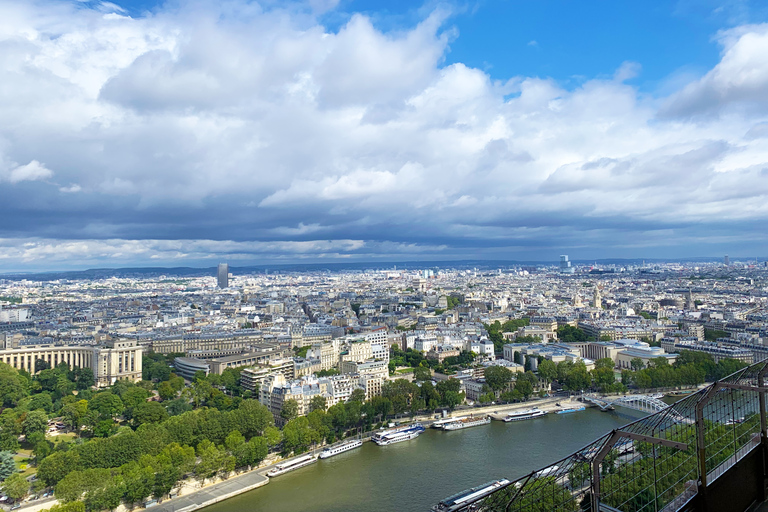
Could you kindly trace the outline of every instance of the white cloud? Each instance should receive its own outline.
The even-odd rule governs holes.
[[[768,87],[768,24],[746,25],[719,33],[718,41],[724,46],[721,61],[702,78],[689,84],[680,92],[671,96],[662,110],[662,115],[673,116],[691,116],[722,113],[734,108],[752,110],[757,106],[763,113],[768,112],[768,95],[764,94]]]
[[[80,185],[76,184],[72,184],[72,185],[64,187],[59,187],[59,191],[63,193],[75,193],[79,192],[83,189]]]
[[[603,233],[601,225],[621,219],[633,240],[680,220],[696,224],[765,221],[768,117],[768,25],[748,25],[719,34],[723,59],[706,75],[692,80],[667,97],[651,98],[625,82],[638,75],[641,63],[623,63],[610,78],[590,79],[570,90],[549,79],[520,76],[497,82],[482,70],[459,63],[443,64],[455,33],[446,23],[446,13],[438,10],[414,27],[384,33],[367,16],[356,14],[336,32],[329,31],[311,14],[334,8],[334,0],[317,0],[304,11],[291,7],[269,9],[250,2],[179,2],[137,19],[52,0],[0,2],[0,174],[6,186],[51,188],[56,196],[39,209],[62,219],[79,212],[62,236],[102,236],[107,239],[141,238],[141,231],[166,224],[162,237],[198,237],[200,218],[221,223],[221,238],[273,237],[292,238],[363,239],[378,251],[403,250],[416,236],[429,235],[431,247],[458,247],[469,233],[486,233],[488,244],[509,236],[516,240],[589,239],[597,248],[619,242],[617,232]],[[219,254],[213,244],[135,253],[126,241],[119,254],[180,255]],[[328,247],[312,246],[312,253],[342,254],[361,249],[342,243]],[[273,245],[271,250],[295,254],[299,246]],[[45,239],[53,228],[41,221],[36,234]],[[19,219],[34,202],[20,198]],[[79,242],[61,253],[80,257]],[[573,224],[561,232],[557,222]],[[692,233],[676,231],[681,240]]]
[[[53,172],[42,164],[36,160],[32,160],[28,164],[15,167],[10,172],[7,177],[7,180],[12,183],[17,183],[23,181],[30,181],[43,180],[53,176]]]

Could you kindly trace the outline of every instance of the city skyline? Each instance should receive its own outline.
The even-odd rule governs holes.
[[[763,149],[768,132],[768,10],[757,2],[660,2],[651,10],[597,3],[578,9],[563,2],[479,4],[327,1],[288,2],[128,1],[11,0],[0,5],[0,40],[5,58],[0,64],[4,87],[0,92],[0,216],[0,272],[136,267],[208,267],[227,260],[233,267],[280,263],[487,260],[552,261],[567,253],[572,261],[613,258],[679,259],[768,256],[764,225],[768,214],[768,156]]]

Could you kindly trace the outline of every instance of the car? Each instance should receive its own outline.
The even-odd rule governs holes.
[[[9,509],[11,510],[15,510],[21,508],[21,503],[16,503]]]

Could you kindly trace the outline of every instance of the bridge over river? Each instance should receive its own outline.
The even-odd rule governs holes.
[[[584,394],[582,399],[599,407],[603,410],[612,410],[616,405],[648,413],[655,413],[665,409],[670,405],[660,400],[662,395],[644,395],[640,394],[634,395],[628,395],[613,397],[602,396],[594,394]]]

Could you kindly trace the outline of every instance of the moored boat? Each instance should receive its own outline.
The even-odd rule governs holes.
[[[331,457],[339,454],[362,446],[362,440],[351,440],[335,446],[329,447],[324,448],[319,456],[319,458],[323,459]]]
[[[449,512],[462,510],[469,505],[487,496],[510,483],[508,479],[501,479],[492,481],[482,485],[460,492],[442,500],[431,508],[433,512]]]
[[[274,477],[295,470],[313,463],[317,461],[318,457],[314,455],[305,455],[278,464],[271,470],[267,472],[267,476]]]
[[[482,425],[489,424],[491,420],[490,416],[481,416],[479,417],[470,417],[458,419],[452,422],[447,423],[443,426],[443,430],[449,431],[462,429]]]
[[[415,423],[415,424],[381,432],[372,436],[371,440],[380,446],[384,446],[416,438],[426,430],[420,423]]]
[[[503,420],[503,421],[507,422],[525,420],[541,417],[548,413],[537,408],[527,410],[510,412]]]
[[[577,412],[586,410],[584,406],[577,406],[579,407],[566,408],[555,411],[556,414],[564,414]]]

